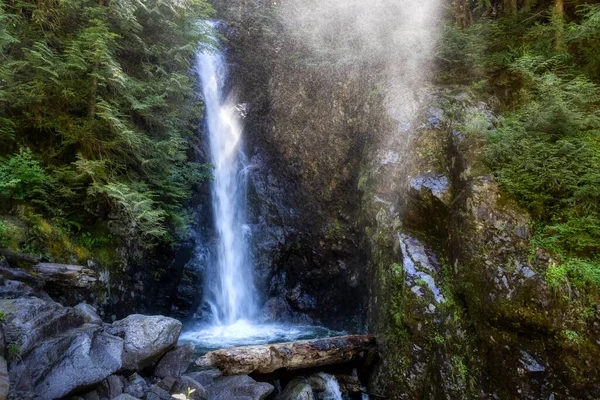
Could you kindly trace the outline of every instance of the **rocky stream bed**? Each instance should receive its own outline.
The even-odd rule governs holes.
[[[280,345],[257,346],[212,352],[194,362],[194,344],[178,344],[183,323],[171,317],[133,314],[111,323],[104,323],[91,304],[80,303],[73,307],[64,306],[52,299],[45,290],[54,286],[88,288],[96,280],[93,271],[82,267],[56,264],[36,264],[27,269],[12,268],[4,259],[0,266],[0,308],[3,312],[0,333],[0,399],[23,400],[29,399],[112,400],[169,400],[173,398],[196,400],[257,400],[269,398],[284,400],[319,398],[326,390],[326,382],[318,367],[363,359],[375,338],[364,336],[324,339]],[[360,383],[356,375],[338,373],[341,389],[349,395],[360,396]],[[263,375],[283,369],[305,369],[295,374]],[[282,390],[281,382],[288,383]]]

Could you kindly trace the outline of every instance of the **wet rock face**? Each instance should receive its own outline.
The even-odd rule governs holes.
[[[354,331],[365,328],[364,313],[366,305],[364,252],[360,245],[361,233],[355,224],[359,210],[360,194],[356,189],[362,150],[387,119],[379,115],[382,98],[371,91],[373,84],[357,71],[338,71],[325,74],[310,68],[296,58],[284,33],[279,36],[287,50],[274,52],[279,46],[268,46],[258,40],[257,46],[246,47],[248,37],[236,29],[229,32],[233,85],[239,90],[241,102],[247,105],[245,128],[246,154],[249,159],[248,218],[258,291],[265,294],[264,302],[277,298],[286,302],[290,309],[291,319],[302,319]],[[229,23],[254,24],[258,21],[236,21]],[[270,317],[273,310],[271,302],[266,317]],[[257,27],[250,32],[261,32],[263,27]],[[278,306],[281,311],[288,307]]]
[[[588,377],[600,374],[596,359],[600,358],[600,347],[596,342],[599,332],[594,312],[582,316],[596,294],[583,294],[572,288],[550,288],[545,273],[555,265],[550,254],[531,244],[531,221],[529,215],[504,196],[479,159],[482,143],[479,137],[467,137],[456,131],[438,131],[439,140],[434,140],[436,128],[426,124],[411,130],[412,140],[409,152],[415,159],[407,159],[408,169],[383,161],[392,159],[373,156],[373,164],[365,171],[364,221],[371,249],[370,324],[384,337],[381,363],[375,368],[370,387],[393,399],[434,398],[442,396],[453,398],[485,397],[503,399],[594,398],[600,391],[600,385]],[[440,162],[422,156],[441,153]]]
[[[492,313],[512,320],[516,323],[541,324],[553,313],[560,311],[555,307],[550,307],[552,295],[544,278],[549,261],[542,251],[532,255],[528,240],[530,236],[529,217],[510,202],[500,197],[498,186],[491,177],[485,176],[469,182],[466,188],[471,194],[463,204],[465,212],[456,217],[450,231],[450,240],[457,278],[474,290],[465,289],[465,296],[473,297],[468,301],[474,305],[479,305],[478,313]]]

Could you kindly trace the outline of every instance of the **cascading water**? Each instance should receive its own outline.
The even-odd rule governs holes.
[[[325,382],[325,390],[321,398],[324,400],[342,400],[342,394],[340,390],[339,384],[337,380],[333,375],[325,373],[319,373],[319,375]]]
[[[182,341],[194,342],[199,352],[235,346],[270,343],[330,336],[333,332],[321,327],[257,323],[258,297],[253,282],[252,267],[247,248],[247,229],[245,223],[247,172],[242,146],[243,129],[236,104],[225,93],[227,74],[225,59],[221,51],[199,51],[196,56],[196,70],[201,84],[212,163],[214,167],[211,196],[217,243],[214,263],[209,268],[204,290],[206,303],[210,306],[211,319],[185,330],[181,336]]]
[[[207,300],[211,305],[215,325],[229,325],[241,320],[251,319],[256,313],[256,295],[254,287],[251,266],[248,260],[244,227],[246,203],[246,175],[243,168],[243,154],[241,150],[242,134],[243,129],[234,103],[225,99],[224,92],[226,73],[226,66],[223,55],[219,52],[204,52],[197,53],[197,70],[202,86],[211,156],[214,167],[214,178],[211,189],[215,227],[217,232],[217,247],[215,264],[213,269],[214,277],[214,284],[207,296]]]

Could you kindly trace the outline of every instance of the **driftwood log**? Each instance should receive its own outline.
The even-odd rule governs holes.
[[[364,335],[345,336],[267,345],[248,346],[212,351],[194,361],[196,366],[204,367],[208,366],[217,367],[225,375],[236,375],[256,373],[265,374],[284,368],[291,370],[316,367],[353,361],[364,356],[367,351],[375,347],[375,336]]]

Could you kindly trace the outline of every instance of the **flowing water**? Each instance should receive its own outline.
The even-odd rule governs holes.
[[[339,384],[337,380],[333,375],[325,373],[319,373],[320,377],[325,380],[325,391],[323,394],[323,400],[342,400],[342,394],[340,390]]]
[[[199,353],[215,349],[246,345],[273,343],[329,336],[337,333],[321,327],[309,326],[296,326],[285,324],[259,324],[255,322],[258,316],[258,296],[254,287],[251,261],[248,255],[247,240],[250,233],[245,224],[246,196],[247,181],[245,159],[243,152],[243,127],[237,105],[226,93],[227,68],[223,54],[218,51],[199,51],[196,57],[196,70],[202,86],[202,94],[205,106],[205,118],[210,147],[211,161],[214,166],[214,177],[211,188],[212,205],[217,242],[215,259],[208,272],[205,285],[205,301],[210,309],[210,319],[187,329],[181,335],[181,341],[195,343]]]
[[[236,106],[233,102],[226,100],[224,90],[226,75],[226,66],[222,53],[205,51],[197,53],[197,71],[202,84],[207,128],[214,174],[211,190],[212,202],[217,239],[216,260],[212,271],[214,275],[206,300],[211,306],[214,325],[232,324],[239,320],[253,318],[256,312],[256,295],[253,283],[252,272],[247,253],[244,224],[245,220],[246,188],[247,181],[243,166],[243,155],[241,151],[242,127]]]

